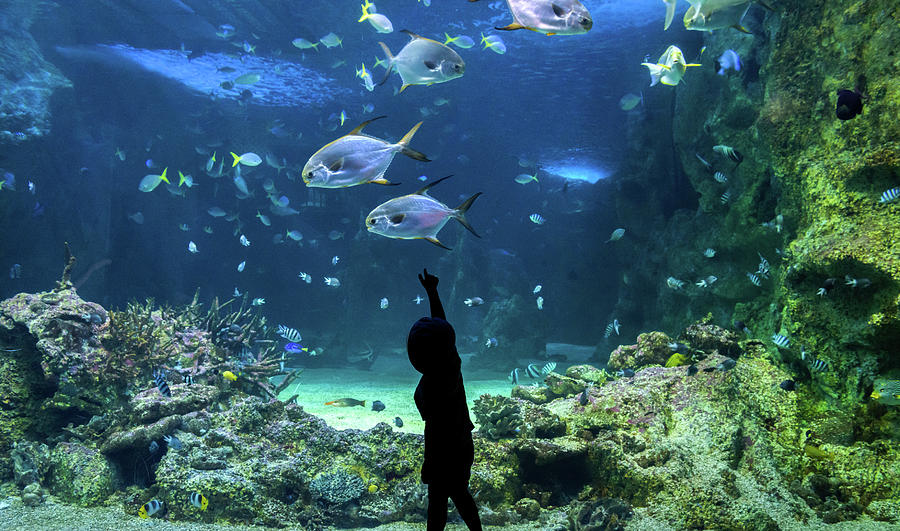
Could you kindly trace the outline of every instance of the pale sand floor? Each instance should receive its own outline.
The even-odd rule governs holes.
[[[382,356],[377,359],[370,370],[328,368],[305,369],[297,381],[282,392],[280,398],[285,399],[298,393],[297,401],[306,411],[322,418],[331,426],[337,429],[370,429],[380,422],[388,422],[395,430],[422,434],[425,426],[416,409],[413,396],[420,374],[413,369],[405,356]],[[506,378],[507,370],[478,370],[464,363],[463,374],[471,419],[475,422],[475,416],[471,412],[474,400],[484,393],[509,396],[512,386]],[[346,397],[365,401],[365,407],[340,407],[324,405],[325,402]],[[385,409],[379,412],[372,411],[371,404],[376,399],[384,403]],[[398,416],[403,420],[403,428],[394,426],[394,419]]]

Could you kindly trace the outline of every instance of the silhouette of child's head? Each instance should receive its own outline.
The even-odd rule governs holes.
[[[414,368],[422,374],[428,374],[438,370],[459,369],[459,358],[455,345],[455,330],[445,319],[424,317],[415,322],[409,333],[407,345],[409,359]]]

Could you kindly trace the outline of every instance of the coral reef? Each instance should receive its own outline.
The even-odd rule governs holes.
[[[854,439],[854,417],[822,408],[814,382],[799,382],[789,390],[779,385],[789,377],[779,349],[713,325],[708,316],[678,334],[694,366],[661,367],[669,336],[656,332],[642,335],[624,363],[648,365],[631,376],[613,377],[606,370],[587,365],[570,366],[564,375],[551,372],[544,377],[546,385],[514,387],[514,397],[482,395],[472,408],[480,426],[470,484],[486,523],[503,525],[534,521],[549,528],[618,529],[632,522],[638,527],[765,528],[792,522],[795,526],[873,518],[898,524],[900,445],[871,435],[872,441]],[[210,366],[247,367],[261,358],[245,352],[247,329],[193,308],[180,313],[136,305],[132,322],[151,334],[163,327],[157,340],[174,358],[185,359],[183,346],[208,348],[191,369],[204,370],[197,382],[171,380],[166,394],[150,382],[126,385],[121,400],[107,401],[83,422],[30,427],[19,432],[6,462],[25,504],[41,504],[47,494],[77,505],[117,504],[133,515],[151,498],[165,502],[171,520],[289,525],[315,529],[335,525],[368,526],[402,521],[423,522],[427,491],[419,482],[423,437],[395,431],[384,422],[367,431],[334,429],[296,404],[270,399],[259,386],[213,376]],[[22,294],[0,304],[5,341],[32,347],[9,353],[7,361],[27,352],[36,378],[71,366],[89,352],[102,359],[129,360],[98,345],[97,335],[109,340],[109,331],[95,331],[97,318],[63,318],[79,307],[100,316],[102,309],[79,300],[64,283],[51,296]],[[77,380],[87,386],[122,386],[126,368],[105,378]],[[191,492],[200,492],[210,501],[207,512],[188,504]],[[182,368],[146,354],[140,364],[159,363],[180,376]],[[63,329],[84,339],[62,349]],[[29,405],[17,402],[10,418],[20,418]]]

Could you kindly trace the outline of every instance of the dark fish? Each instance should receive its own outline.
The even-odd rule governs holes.
[[[708,173],[712,173],[715,171],[712,165],[712,164],[707,161],[697,153],[695,153],[696,158],[700,161],[703,166]]]
[[[720,363],[716,368],[721,371],[726,371],[731,369],[736,366],[736,361],[729,358]]]
[[[230,90],[234,88],[234,83],[230,81],[225,81],[220,84],[221,88],[225,90]]]
[[[688,352],[692,349],[690,346],[684,343],[678,342],[668,342],[668,347],[673,351],[680,352],[678,351],[684,352]]]
[[[580,397],[579,402],[581,406],[586,406],[589,402],[588,392],[591,386],[587,385],[582,392]]]
[[[789,379],[781,382],[779,385],[780,388],[786,391],[794,391],[796,387],[795,382],[795,381]]]
[[[712,372],[717,369],[715,368],[717,367],[707,367],[703,369],[703,372],[708,373]]]
[[[514,368],[509,374],[509,378],[514,386],[519,384],[518,383],[519,379],[518,378],[518,368]]]
[[[374,411],[379,412],[377,411],[382,411],[386,408],[383,402],[379,401],[380,400],[376,400],[372,402],[372,407],[370,408]]]
[[[634,370],[633,370],[629,368],[625,368],[627,369],[622,369],[618,371],[617,371],[616,375],[620,377],[624,377],[629,378],[633,377],[635,374]]]
[[[402,420],[398,415],[394,420],[394,424],[398,427],[403,427],[404,424]]]
[[[150,454],[154,454],[158,451],[159,447],[158,443],[154,440],[149,445],[148,449]]]
[[[734,322],[734,327],[735,329],[748,335],[751,333],[744,322],[739,320]]]
[[[217,67],[217,72],[226,73],[231,73],[236,71],[236,69],[228,66],[223,66],[225,67]]]
[[[698,372],[698,367],[693,364],[688,367],[687,372],[687,373],[690,377]]]
[[[159,390],[162,395],[167,397],[171,397],[171,392],[166,382],[166,372],[160,368],[154,375],[155,382]]]
[[[342,407],[365,406],[365,400],[362,401],[351,398],[342,398],[336,400],[330,401],[325,403],[325,405],[332,405],[338,407]]]
[[[841,89],[837,91],[836,116],[842,120],[849,120],[861,114],[863,109],[862,94],[856,90]]]

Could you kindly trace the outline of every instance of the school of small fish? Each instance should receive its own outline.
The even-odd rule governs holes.
[[[267,151],[264,145],[238,141],[197,146],[195,160],[191,168],[176,169],[175,165],[165,166],[163,157],[138,146],[117,147],[105,155],[115,163],[134,162],[146,174],[136,182],[141,195],[154,193],[186,198],[198,187],[215,186],[218,194],[233,194],[237,201],[216,200],[222,206],[210,205],[203,217],[210,225],[182,219],[172,221],[172,228],[187,233],[177,239],[181,254],[187,239],[187,249],[198,262],[209,254],[211,235],[236,238],[244,249],[252,246],[244,231],[254,236],[253,250],[268,243],[255,230],[271,228],[273,244],[288,244],[296,251],[297,247],[314,248],[321,242],[343,243],[357,236],[338,224],[314,230],[289,222],[300,214],[305,205],[291,199],[286,191],[279,191],[275,180],[285,173],[292,182],[298,175],[311,194],[318,189],[340,189],[372,184],[385,186],[404,185],[389,171],[398,152],[421,166],[432,161],[422,152],[410,146],[421,126],[427,131],[434,125],[433,117],[456,104],[458,97],[430,96],[409,108],[409,112],[388,128],[390,132],[382,138],[362,133],[365,128],[386,117],[375,115],[375,103],[334,108],[322,114],[322,129],[329,132],[359,124],[348,131],[335,132],[321,148],[301,154],[304,159],[295,160]],[[463,55],[490,51],[497,55],[512,54],[520,44],[511,40],[508,45],[497,33],[481,34],[475,38],[461,33],[463,25],[453,26],[436,40],[407,30],[396,31],[391,19],[399,8],[389,5],[386,12],[369,0],[351,6],[360,33],[374,34],[383,41],[372,47],[372,55],[382,52],[379,57],[334,57],[335,68],[352,69],[355,90],[375,93],[396,74],[400,84],[395,93],[422,91],[446,83],[461,84],[475,76],[475,67],[469,73]],[[469,191],[455,209],[430,195],[433,188],[451,176],[431,180],[423,174],[418,180],[429,183],[411,193],[396,196],[375,206],[360,207],[360,215],[371,209],[363,219],[367,233],[399,240],[422,239],[444,249],[450,249],[438,239],[438,234],[452,217],[475,236],[481,238],[465,216],[481,193]],[[579,35],[592,31],[593,19],[587,8],[577,0],[507,0],[504,5],[509,14],[495,30],[508,32],[519,30],[552,36]],[[734,257],[733,249],[723,247],[721,256],[710,246],[701,252],[704,258],[717,260],[703,261],[708,266],[734,259],[736,274],[688,270],[673,272],[694,282],[670,276],[664,280],[673,297],[682,297],[705,290],[718,291],[730,278],[759,287],[779,271],[778,259],[772,265],[759,251],[756,271],[752,269],[751,257]],[[695,166],[700,163],[716,183],[727,186],[715,187],[715,195],[726,210],[734,201],[746,201],[750,194],[741,195],[741,173],[734,171],[745,157],[738,149],[724,142],[702,148],[690,162]],[[733,30],[748,33],[742,22],[753,4],[768,8],[765,3],[742,0],[691,0],[682,21],[686,30],[697,31]],[[651,90],[667,90],[682,83],[690,83],[691,69],[701,66],[699,56],[691,62],[675,44],[667,46],[655,63],[648,57],[639,64],[649,72]],[[224,66],[216,69],[222,88],[244,95],[265,82],[269,72]],[[313,35],[298,36],[290,41],[290,53],[297,54],[342,53],[345,37],[329,32],[321,36]],[[511,172],[503,177],[504,182],[520,184],[517,190],[531,191],[547,184],[545,168],[520,158],[519,164],[528,173]],[[552,224],[539,211],[543,206],[534,205],[516,214],[516,221],[538,235],[563,224],[563,218],[551,216]],[[853,277],[848,274],[841,283],[840,277],[829,279],[815,293],[821,297],[840,291],[862,290],[873,285],[870,279]],[[235,45],[238,54],[252,55],[258,53],[255,41],[249,37],[241,43],[240,30],[229,24],[222,24],[215,30],[217,36]],[[724,82],[742,71],[742,59],[734,49],[727,49],[718,56],[716,67]],[[334,254],[329,269],[326,259],[301,265],[318,276],[323,268],[350,281],[341,268],[352,260],[352,253],[342,252],[343,259]],[[122,213],[134,231],[158,221],[152,212],[145,207],[141,210],[130,208]],[[267,131],[275,137],[299,138],[299,131],[291,131],[286,118],[270,120]],[[265,269],[256,256],[247,256],[236,264],[242,280]],[[644,236],[616,228],[605,242],[622,242],[608,247],[616,250]],[[900,186],[886,189],[877,198],[877,208],[895,209],[900,196]],[[894,380],[873,391],[872,397],[877,400],[900,400],[897,385]],[[621,110],[630,111],[644,105],[644,92],[624,94],[618,103]],[[165,503],[153,499],[140,507],[141,518],[164,514]],[[164,369],[153,373],[154,382],[163,398],[171,396]],[[280,324],[276,333],[291,344],[301,342],[300,332]],[[779,234],[785,229],[784,216],[777,213],[771,221],[762,223],[762,227]],[[406,293],[392,296],[396,307],[425,301],[419,294],[411,300]],[[674,20],[676,0],[664,0],[666,30]],[[543,311],[546,291],[537,283],[532,291],[537,309]],[[189,501],[192,506],[205,510],[209,501],[200,493],[192,492]],[[810,359],[809,365],[814,372],[828,371],[829,362],[821,358]],[[790,349],[790,337],[775,333],[770,339],[779,348]],[[618,318],[606,325],[604,338],[621,332]],[[538,371],[536,364],[528,364],[525,374],[534,379],[555,369]],[[473,296],[462,301],[466,307],[475,308],[485,303],[481,297]],[[324,276],[324,287],[341,288],[341,281],[335,276]],[[443,155],[439,162],[468,160],[465,154]],[[9,270],[10,279],[21,279],[22,267],[15,263]],[[299,283],[312,284],[313,273],[299,272]],[[264,297],[253,297],[251,304],[258,307],[267,303]],[[388,296],[377,301],[380,309],[389,310]],[[0,190],[11,189],[15,181],[1,180]],[[485,348],[497,347],[497,338],[485,339]],[[33,182],[27,181],[27,191],[35,195],[37,188]],[[509,376],[515,385],[518,381],[518,369],[513,369]],[[875,202],[878,191],[868,193],[868,201]],[[436,156],[424,141],[423,151]],[[235,286],[233,295],[239,298],[243,294]],[[369,119],[354,122],[356,116],[365,116]],[[263,170],[273,177],[264,179]],[[256,203],[252,209],[242,206]],[[745,281],[740,271],[747,271]]]

